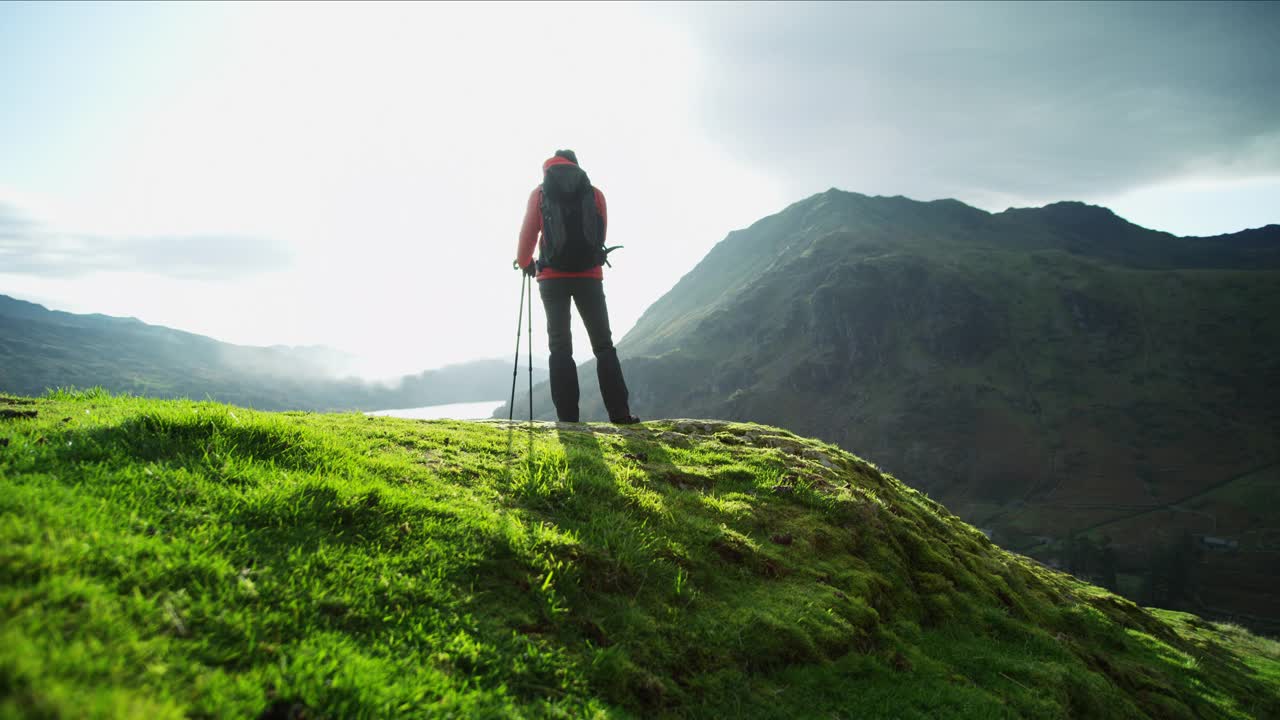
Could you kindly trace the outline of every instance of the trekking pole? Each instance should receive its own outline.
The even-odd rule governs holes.
[[[530,459],[532,459],[533,451],[533,396],[532,391],[533,387],[532,378],[532,329],[533,321],[532,284],[533,280],[530,277],[527,286],[528,308],[529,306],[528,341],[527,345],[528,359],[529,436],[529,449]]]
[[[517,381],[520,338],[523,322],[523,314],[525,302],[525,284],[528,278],[522,274],[522,282],[520,294],[520,306],[516,336],[516,345],[513,366],[513,376],[511,393],[509,404],[508,445],[507,456],[510,463],[513,447],[513,430],[514,400]]]
[[[521,331],[523,328],[523,314],[525,302],[525,288],[528,278],[522,274],[522,281],[519,313],[516,337],[516,344],[513,367],[513,377],[511,395],[509,403],[509,422],[513,422],[514,404],[514,398],[518,372],[519,347],[521,338]]]

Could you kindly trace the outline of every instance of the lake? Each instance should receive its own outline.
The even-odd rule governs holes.
[[[464,420],[485,419],[490,418],[495,410],[506,402],[505,400],[488,401],[439,405],[418,408],[392,409],[376,411],[365,413],[372,416],[386,416],[410,419],[447,419]]]

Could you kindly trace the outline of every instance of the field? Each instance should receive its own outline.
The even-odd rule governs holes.
[[[1280,716],[1280,645],[1186,614],[1150,610],[1000,549],[933,501],[836,447],[760,425],[674,420],[636,427],[397,420],[352,414],[266,413],[206,402],[144,400],[92,391],[59,391],[42,398],[0,397],[0,717],[960,717],[1078,717],[1243,718]]]

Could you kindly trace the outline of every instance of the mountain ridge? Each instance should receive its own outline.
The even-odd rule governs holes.
[[[315,361],[322,357],[341,358],[350,357],[345,353],[324,345],[251,345],[230,342],[193,332],[145,321],[133,316],[117,316],[100,313],[75,313],[67,311],[50,309],[42,304],[6,295],[0,294],[0,315],[44,321],[52,321],[65,326],[86,329],[105,324],[134,329],[141,327],[148,333],[163,334],[189,342],[204,343],[214,343],[220,347],[249,352],[277,352],[291,354],[291,373],[302,372],[322,377],[341,378],[341,373],[322,366],[303,364],[300,368],[295,364],[299,361]]]
[[[1123,228],[1136,228],[1175,240],[1201,241],[1230,239],[1258,241],[1276,252],[1280,234],[1280,223],[1208,237],[1179,236],[1163,231],[1148,230],[1126,220],[1107,208],[1078,201],[1061,201],[1031,208],[1011,208],[995,213],[971,206],[954,199],[922,201],[900,196],[874,196],[833,188],[793,203],[778,212],[763,218],[742,229],[731,231],[709,251],[708,255],[678,281],[674,287],[651,305],[627,334],[617,343],[621,350],[638,337],[653,333],[651,322],[647,323],[645,317],[650,311],[660,310],[666,303],[667,296],[681,289],[682,285],[697,283],[701,278],[694,275],[700,266],[726,262],[724,255],[729,252],[732,245],[751,235],[781,234],[784,218],[800,213],[814,213],[830,202],[852,201],[858,204],[855,209],[863,209],[880,201],[892,203],[896,209],[930,209],[936,213],[946,213],[945,220],[970,222],[982,220],[1020,221],[1025,219],[1103,217]],[[1280,250],[1270,261],[1280,266]]]

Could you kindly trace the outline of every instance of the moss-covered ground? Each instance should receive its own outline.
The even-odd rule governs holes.
[[[1188,615],[1149,610],[1000,549],[934,502],[853,455],[772,427],[676,420],[631,427],[543,424],[510,428],[499,422],[426,422],[348,415],[256,412],[212,403],[143,400],[94,392],[59,392],[40,399],[0,397],[0,717],[412,717],[1229,718],[1280,717],[1280,645]]]

